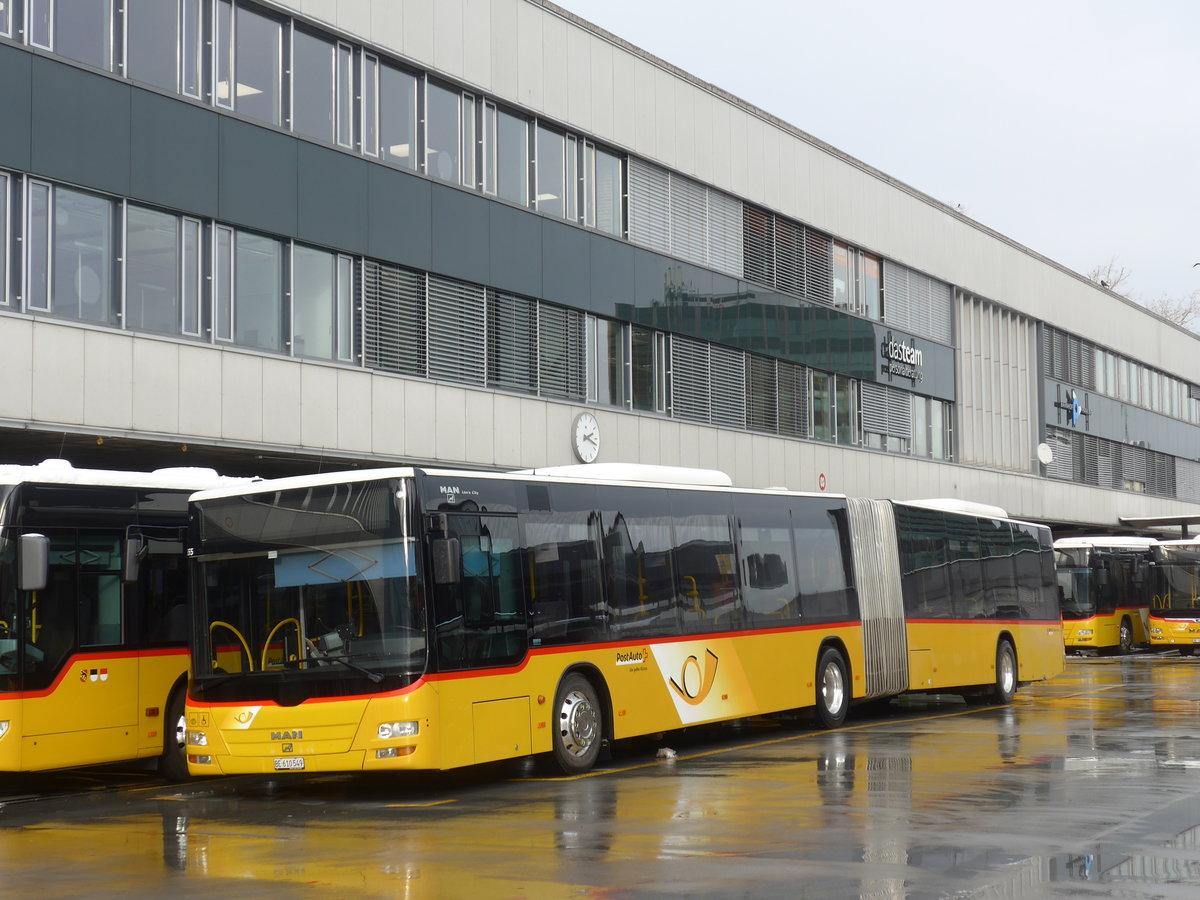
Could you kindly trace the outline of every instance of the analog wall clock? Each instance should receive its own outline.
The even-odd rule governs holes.
[[[574,451],[578,459],[584,463],[591,463],[597,458],[600,447],[600,433],[599,424],[593,413],[583,412],[576,417],[573,424],[572,434]]]

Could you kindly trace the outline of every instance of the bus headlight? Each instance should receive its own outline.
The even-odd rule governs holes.
[[[386,740],[403,737],[412,737],[418,734],[419,729],[417,721],[408,721],[404,722],[399,722],[381,723],[378,727],[378,737],[382,740]]]
[[[1163,632],[1161,628],[1157,627],[1153,627],[1148,631],[1152,635],[1157,635],[1161,636]]]
[[[0,723],[0,738],[4,737],[9,729],[10,725],[10,720],[2,720]]]
[[[1080,636],[1093,636],[1093,629],[1080,629],[1075,633]]]
[[[188,731],[187,736],[187,744],[191,746],[199,746],[203,747],[208,745],[207,736],[205,732],[199,731]]]

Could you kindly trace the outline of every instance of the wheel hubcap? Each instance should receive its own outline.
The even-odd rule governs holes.
[[[826,710],[834,714],[839,713],[844,701],[844,684],[841,668],[835,664],[831,663],[825,667],[822,677],[821,690],[823,700]]]
[[[1010,653],[1003,653],[1001,665],[1001,686],[1006,693],[1013,690],[1015,682],[1015,668],[1013,659]]]
[[[578,691],[571,691],[563,699],[559,715],[559,730],[564,750],[573,756],[579,757],[585,755],[596,740],[599,729],[599,719],[596,709],[585,695]]]

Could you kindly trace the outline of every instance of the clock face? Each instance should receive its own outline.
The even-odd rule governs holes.
[[[580,462],[589,463],[597,458],[600,446],[600,434],[599,425],[594,415],[590,413],[583,413],[576,417],[573,428],[573,444],[575,453]]]

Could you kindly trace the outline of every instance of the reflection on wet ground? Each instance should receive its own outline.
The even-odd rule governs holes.
[[[1024,689],[1010,708],[970,708],[955,698],[907,698],[857,716],[842,731],[816,731],[809,722],[760,721],[665,736],[661,742],[619,747],[601,769],[582,779],[555,778],[535,760],[440,775],[245,778],[165,786],[147,772],[122,768],[0,779],[0,884],[45,897],[348,897],[730,897],[891,898],[1196,897],[1200,884],[1200,660],[1140,656],[1109,660],[1072,660],[1062,678]],[[676,750],[675,760],[655,759],[661,745]]]

